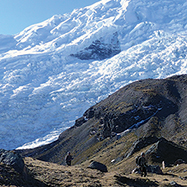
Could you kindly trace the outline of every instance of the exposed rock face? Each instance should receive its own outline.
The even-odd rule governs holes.
[[[111,43],[105,43],[102,38],[93,42],[90,46],[85,48],[85,49],[81,51],[76,54],[72,54],[70,55],[78,58],[82,60],[87,60],[91,59],[98,60],[102,60],[108,58],[110,58],[117,54],[121,52],[120,44],[118,38],[118,34],[116,33],[114,33],[112,38],[110,42]]]
[[[100,121],[103,126],[103,131],[102,135],[104,138],[109,137],[114,133],[120,133],[130,128],[130,129],[138,127],[147,122],[153,117],[157,117],[159,121],[160,120],[164,119],[168,116],[177,112],[178,110],[179,103],[181,99],[177,86],[178,82],[177,77],[174,78],[161,80],[148,79],[135,82],[121,89],[96,105],[87,110],[84,114],[84,117],[89,118],[87,119],[94,117],[101,120]]]
[[[134,154],[135,152],[139,151],[144,148],[147,147],[147,146],[152,144],[158,141],[160,139],[154,136],[150,136],[148,137],[142,138],[137,140],[137,141],[133,143],[133,145],[127,154],[126,158],[127,156],[127,158]]]
[[[162,137],[159,141],[152,145],[149,149],[145,154],[147,155],[147,158],[153,162],[160,163],[163,161],[165,161],[166,165],[174,164],[178,159],[182,159],[183,161],[187,162],[187,150],[185,150],[181,147],[180,147],[176,144],[163,138]]]
[[[21,174],[25,171],[24,170],[25,165],[23,160],[21,156],[17,153],[13,151],[8,151],[1,149],[0,152],[0,162],[1,162],[9,166],[12,166],[15,170]]]
[[[77,127],[80,126],[87,121],[84,117],[80,117],[82,118],[78,118],[75,122],[75,126]]]

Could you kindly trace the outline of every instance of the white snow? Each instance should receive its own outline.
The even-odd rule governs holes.
[[[103,0],[84,8],[74,10],[73,12],[62,15],[55,15],[50,19],[38,24],[32,25],[24,30],[16,36],[8,36],[0,35],[0,140],[1,144],[0,148],[10,149],[21,148],[31,148],[51,142],[55,140],[61,132],[74,124],[74,120],[81,116],[88,108],[106,97],[120,88],[136,80],[148,78],[165,78],[172,75],[187,73],[187,0],[181,0],[175,1],[171,0]],[[111,58],[100,61],[88,60],[81,60],[76,58],[70,57],[70,54],[74,54],[91,45],[93,41],[98,40],[102,38],[102,42],[109,43],[112,37],[116,31],[118,35],[122,52]]]

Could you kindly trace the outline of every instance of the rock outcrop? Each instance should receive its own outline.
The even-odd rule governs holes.
[[[148,136],[150,137],[146,137],[139,139],[133,143],[132,147],[130,148],[126,155],[126,158],[130,157],[132,155],[136,152],[137,152],[146,147],[149,145],[150,145],[158,141],[160,139],[154,136]]]
[[[101,163],[96,161],[92,161],[92,163],[87,167],[91,169],[96,169],[103,172],[108,172],[108,170],[106,166],[107,165],[105,165]]]
[[[19,155],[21,154],[19,154],[14,151],[8,151],[1,149],[0,152],[0,162],[4,163],[6,165],[13,167],[18,173],[23,174],[25,174],[23,173],[27,170],[24,170],[25,166],[24,162],[21,156]]]
[[[180,87],[186,79],[186,76],[174,76],[176,77],[160,80],[148,79],[135,82],[121,89],[96,105],[92,107],[85,112],[83,116],[88,119],[95,117],[97,119],[99,119],[101,124],[103,124],[102,135],[105,138],[117,133],[120,133],[128,129],[136,128],[146,123],[150,126],[147,129],[149,130],[152,123],[151,120],[155,118],[155,122],[159,123],[159,121],[162,121],[173,114],[177,113],[181,104],[181,96],[179,92],[182,91]],[[187,87],[186,83],[184,87]],[[159,129],[155,129],[156,132]],[[182,81],[180,84],[180,79]]]
[[[163,138],[160,138],[160,140],[152,145],[145,153],[148,160],[154,163],[162,163],[163,160],[165,162],[166,166],[171,165],[175,163],[176,163],[176,161],[180,159],[184,161],[185,162],[187,162],[187,150],[186,150],[182,147],[181,147],[174,143]]]
[[[118,39],[118,33],[114,33],[113,36],[109,42],[110,43],[106,43],[106,41],[102,41],[104,40],[101,38],[92,42],[92,44],[88,47],[87,47],[83,50],[75,54],[72,54],[70,55],[78,58],[82,60],[88,60],[92,59],[97,60],[102,60],[108,58],[110,58],[117,54],[121,52],[120,43]]]

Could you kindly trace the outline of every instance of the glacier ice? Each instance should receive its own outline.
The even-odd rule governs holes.
[[[74,125],[74,121],[82,115],[86,109],[105,98],[110,94],[122,87],[136,80],[147,78],[164,78],[176,74],[185,74],[187,71],[187,59],[186,55],[187,49],[187,34],[186,30],[187,26],[187,4],[186,0],[171,1],[161,0],[102,0],[90,6],[85,7],[63,15],[56,15],[45,21],[31,26],[25,29],[17,35],[13,36],[0,35],[0,136],[1,148],[9,149],[22,148],[31,148],[48,143],[55,140],[62,131],[71,126]],[[111,43],[111,39],[114,33],[117,33],[117,41],[119,41],[120,52],[106,58],[89,58],[85,61],[70,55],[77,54],[87,49],[92,45],[94,41],[101,41],[108,47],[114,47],[115,42]]]

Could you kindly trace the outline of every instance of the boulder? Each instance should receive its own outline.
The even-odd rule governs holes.
[[[140,169],[141,168],[136,167],[136,168],[132,170],[132,173],[141,174]]]
[[[85,123],[87,120],[83,117],[78,118],[75,122],[75,126],[78,127]]]
[[[136,152],[137,152],[146,147],[149,145],[150,145],[157,142],[159,139],[155,136],[151,136],[147,137],[141,138],[134,142],[132,147],[130,149],[126,155],[127,155],[126,157],[128,158]]]
[[[150,165],[146,167],[148,173],[149,172],[150,173],[163,174],[163,173],[161,169],[158,165]],[[141,174],[140,169],[139,167],[135,167],[137,168],[133,169],[132,173]]]
[[[147,166],[147,172],[159,174],[163,174],[162,170],[161,169],[158,165],[151,165]]]
[[[182,159],[177,159],[174,164],[175,165],[179,165],[184,163],[186,162]]]
[[[177,159],[183,160],[185,163],[187,160],[187,152],[183,147],[179,146],[176,144],[172,142],[167,140],[164,138],[160,138],[158,142],[154,143],[145,153],[149,161],[150,161],[154,163],[162,163],[162,161],[165,161],[166,165],[171,165],[175,163]]]
[[[21,156],[19,155],[21,154],[19,154],[14,151],[10,151],[2,150],[1,148],[0,153],[0,162],[1,162],[5,164],[14,168],[18,173],[22,174],[24,172],[25,166],[24,162]]]
[[[109,58],[110,58],[121,52],[120,43],[118,39],[118,33],[116,32],[115,34],[114,32],[111,38],[111,41],[108,43],[107,44],[104,40],[103,42],[103,38],[101,38],[97,40],[93,41],[91,45],[78,52],[75,54],[71,54],[70,56],[76,57],[82,60],[88,60],[92,59],[97,60],[103,60]]]
[[[88,168],[95,169],[96,169],[103,172],[108,172],[107,167],[103,164],[99,162],[93,161],[88,167]]]

